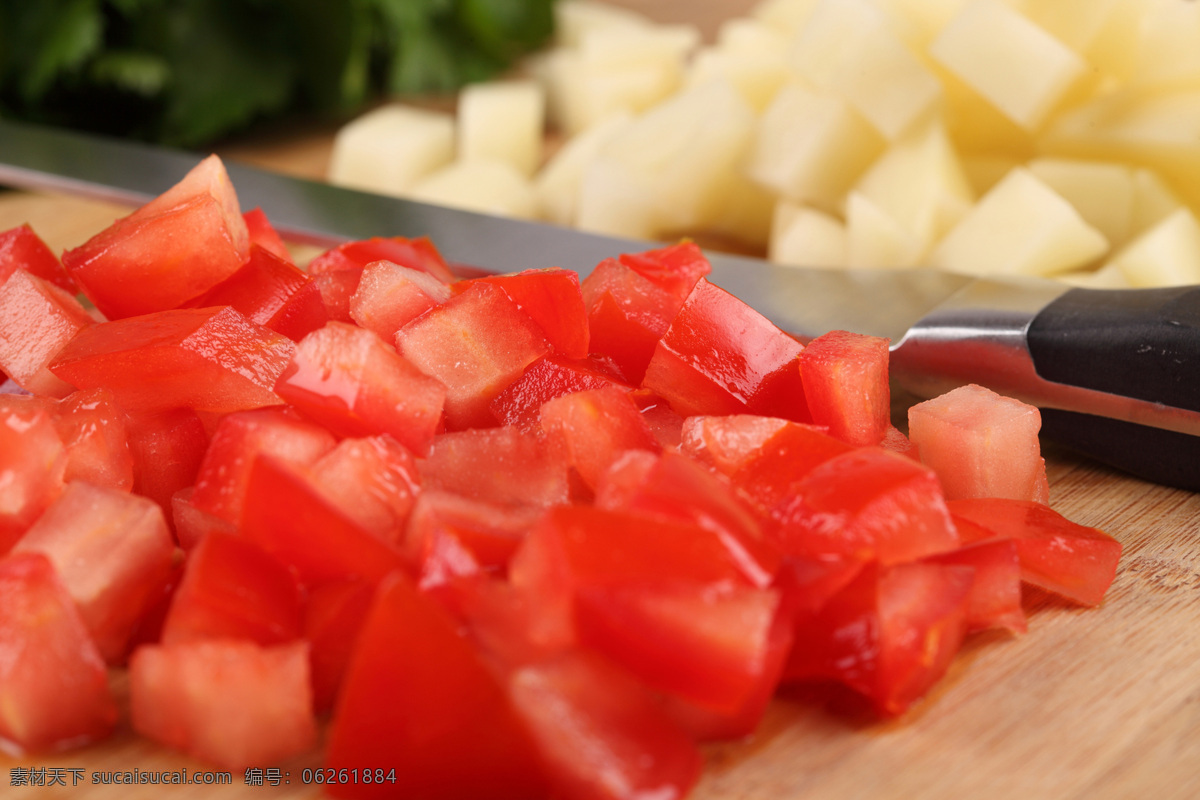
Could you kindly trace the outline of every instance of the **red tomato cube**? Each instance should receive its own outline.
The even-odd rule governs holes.
[[[311,261],[308,268],[310,273],[315,275],[341,271],[360,271],[369,264],[382,260],[427,273],[443,283],[451,283],[456,279],[446,262],[430,239],[423,237],[409,239],[402,237],[374,237],[345,243],[322,254]]]
[[[501,424],[528,427],[537,426],[541,405],[552,399],[578,391],[615,387],[627,390],[633,389],[614,374],[593,360],[571,360],[555,354],[550,354],[535,361],[514,381],[498,394],[490,405],[491,411]]]
[[[183,408],[156,412],[141,412],[126,414],[125,418],[129,449],[134,465],[134,478],[133,491],[154,500],[169,513],[173,496],[182,489],[194,484],[210,440],[204,425],[198,415],[190,409]]]
[[[816,338],[805,347],[799,358],[801,379],[806,400],[814,423],[828,427],[830,434],[853,445],[864,446],[880,444],[890,429],[890,389],[888,381],[889,339],[844,331],[833,331]]]
[[[304,637],[310,646],[309,650],[314,706],[319,715],[332,710],[361,629],[365,621],[375,593],[373,584],[365,580],[349,579],[329,583],[316,587],[309,592],[304,607],[302,626]]]
[[[508,506],[549,506],[563,504],[569,500],[568,466],[565,453],[536,432],[527,432],[513,426],[447,432],[436,437],[428,455],[419,465],[424,485],[429,489],[455,492],[465,497]]]
[[[451,286],[425,272],[386,261],[375,261],[365,267],[356,289],[349,300],[348,313],[353,320],[363,327],[373,331],[386,341],[394,341],[396,333],[405,325],[425,312],[449,299],[451,295]]]
[[[755,413],[805,422],[810,420],[797,360],[804,346],[737,298],[704,279],[699,281],[657,344],[645,372],[644,387],[665,398],[680,415]]]
[[[108,319],[113,320],[173,309],[205,292],[237,271],[245,263],[249,249],[249,235],[238,205],[236,194],[220,159],[211,155],[190,171],[177,185],[95,236],[82,245],[64,253],[62,261],[85,294]]]
[[[233,770],[279,762],[309,751],[318,741],[312,703],[307,645],[301,641],[267,648],[250,641],[208,640],[167,645],[144,646],[135,651],[130,662],[129,675],[132,726],[139,734],[216,765]]]
[[[301,637],[302,588],[289,570],[254,544],[237,535],[215,530],[205,535],[189,553],[183,577],[176,589],[162,626],[161,641],[164,645],[207,639],[243,639],[266,645],[282,644]]]
[[[1114,579],[1122,548],[1121,543],[1103,531],[1072,522],[1047,506],[1034,502],[996,498],[973,498],[951,501],[947,504],[956,520],[965,520],[974,525],[960,525],[960,531],[974,540],[1011,539],[1015,541],[1020,562],[1022,580],[1086,607],[1099,605]]]
[[[684,302],[699,280],[711,273],[711,266],[701,249],[693,242],[683,241],[677,244],[636,253],[625,253],[618,257],[619,262],[666,291],[680,303]]]
[[[824,428],[798,423],[789,422],[762,441],[758,447],[752,447],[766,431],[738,432],[727,426],[720,441],[710,436],[708,456],[716,459],[720,470],[728,469],[731,482],[765,514],[769,514],[780,504],[797,493],[796,485],[818,466],[834,458],[853,452],[853,447],[827,434]]]
[[[955,564],[970,567],[975,571],[967,604],[966,617],[968,632],[998,628],[1006,629],[1018,635],[1027,631],[1026,615],[1022,606],[1021,577],[1019,551],[1014,540],[1002,539],[978,541],[955,550],[929,557],[928,561],[941,564]],[[955,520],[960,533],[968,523],[964,520]]]
[[[33,525],[12,552],[38,552],[50,559],[75,603],[103,658],[114,664],[124,657],[130,637],[140,619],[162,592],[171,572],[174,543],[160,507],[149,499],[76,481],[70,485]]]
[[[130,492],[134,483],[134,459],[129,446],[129,439],[125,416],[117,406],[110,391],[102,387],[73,393],[61,401],[54,410],[55,424],[68,455],[64,481],[80,480],[96,485]]]
[[[345,439],[311,465],[314,482],[331,501],[366,530],[387,541],[397,543],[403,538],[405,526],[421,489],[417,461],[411,452],[388,435]]]
[[[541,512],[538,508],[509,506],[471,498],[452,492],[429,490],[421,495],[415,506],[406,532],[405,549],[411,562],[417,565],[423,591],[444,581],[449,574],[472,574],[482,568],[503,571],[528,530],[535,524]],[[454,563],[446,563],[445,559],[463,556],[470,559],[460,568]]]
[[[555,352],[572,359],[583,359],[589,354],[589,326],[578,274],[574,271],[558,268],[529,270],[517,273],[484,277],[473,280],[490,283],[501,288],[516,305],[533,319]]]
[[[261,453],[308,466],[334,448],[337,442],[329,432],[301,417],[294,409],[284,407],[262,409],[231,414],[220,422],[204,455],[196,477],[191,503],[197,508],[232,523],[238,523],[248,492],[247,485],[252,464]]]
[[[0,641],[0,741],[9,752],[46,752],[105,738],[113,729],[119,712],[108,685],[106,668],[70,595],[59,579],[51,562],[42,554],[28,553],[0,559]]]
[[[332,322],[306,336],[298,345],[292,360],[279,378],[275,388],[280,396],[310,417],[341,436],[365,436],[388,434],[417,454],[425,452],[442,419],[443,408],[448,402],[446,389],[439,381],[427,376],[371,331],[344,323]]]
[[[550,400],[542,405],[540,412],[541,425],[549,437],[563,443],[568,460],[589,487],[595,489],[609,466],[623,453],[631,449],[657,452],[661,449],[650,428],[627,391],[614,387],[580,391]]]
[[[905,457],[880,448],[860,448],[821,463],[794,485],[794,493],[784,498],[774,512],[780,524],[773,534],[784,553],[812,557],[843,557],[863,560],[878,559],[885,564],[903,562],[956,548],[960,542],[935,475],[930,470]]]
[[[74,295],[78,290],[73,280],[53,252],[27,223],[0,233],[0,283],[4,282],[16,269],[24,270]]]
[[[452,430],[493,426],[498,422],[488,406],[502,390],[522,375],[526,367],[549,352],[550,347],[537,324],[526,314],[498,286],[476,282],[448,301],[408,324],[396,335],[396,345],[401,354],[426,374],[438,379],[446,388],[446,426]]]
[[[0,368],[23,388],[35,394],[62,397],[73,391],[73,387],[48,369],[51,362],[63,347],[81,331],[96,323],[74,297],[58,287],[24,270],[15,270],[0,286]]]
[[[290,263],[294,263],[292,256],[286,245],[266,214],[259,206],[243,213],[243,221],[245,222],[250,243],[258,246],[270,252],[279,258]]]
[[[1048,486],[1038,436],[1041,424],[1040,412],[1036,407],[976,385],[967,385],[909,408],[910,437],[922,461],[938,474],[948,499],[994,497],[1045,502],[1048,497]]]
[[[350,302],[358,287],[364,269],[356,268],[319,273],[310,272],[311,278],[319,293],[325,310],[325,315],[329,320],[347,323],[355,322],[350,313]]]
[[[542,770],[527,730],[517,716],[506,693],[472,644],[461,633],[459,623],[434,601],[417,590],[407,577],[396,573],[379,587],[347,669],[330,731],[326,762],[329,768],[379,771],[379,781],[331,784],[326,788],[337,797],[360,798],[408,797],[533,799],[545,795]]]
[[[626,265],[615,259],[607,259],[595,267],[583,281],[581,287],[589,322],[589,348],[592,353],[610,361],[627,382],[640,384],[658,341],[666,332],[683,301]]]
[[[0,555],[6,553],[63,490],[68,457],[54,421],[52,408],[46,400],[29,396],[7,394],[0,396]]]
[[[280,333],[295,341],[324,324],[328,318],[320,291],[310,278],[291,262],[259,246],[252,246],[246,263],[233,274],[197,298],[187,303],[189,307],[201,308],[230,305],[252,322]]]
[[[796,424],[781,418],[747,414],[717,415],[706,415],[687,417],[683,423],[680,450],[690,456],[728,476],[732,476],[749,460],[756,456],[772,437],[787,426]]]
[[[231,307],[212,308],[171,310],[94,325],[81,331],[50,363],[50,371],[78,389],[106,387],[112,391],[119,405],[129,411],[158,411],[186,406],[200,412],[224,413],[282,403],[272,388],[291,357],[296,345],[282,335],[253,323]]]

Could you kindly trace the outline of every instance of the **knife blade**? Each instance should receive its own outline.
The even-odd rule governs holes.
[[[975,382],[1040,407],[1045,437],[1148,480],[1200,491],[1200,287],[1108,291],[1071,288],[1053,281],[1011,278],[984,279],[931,270],[825,270],[783,266],[748,257],[710,251],[711,281],[741,298],[781,328],[803,338],[841,328],[891,339],[891,373],[897,383],[922,398]],[[557,265],[585,274],[604,258],[646,249],[658,243],[599,235],[367,193],[282,175],[231,162],[226,165],[243,208],[263,207],[285,239],[322,246],[373,236],[429,236],[450,262],[502,272]],[[200,158],[200,154],[0,119],[0,185],[62,192],[136,206],[177,183]]]

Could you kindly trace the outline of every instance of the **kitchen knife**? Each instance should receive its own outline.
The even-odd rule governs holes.
[[[840,328],[892,339],[891,374],[899,385],[925,398],[971,382],[1040,406],[1045,437],[1151,481],[1200,491],[1200,287],[1141,290],[1092,290],[1032,279],[981,279],[931,270],[822,270],[782,266],[747,257],[708,252],[713,268],[710,280],[744,300],[783,329],[805,338]],[[371,236],[430,236],[450,262],[501,272],[558,265],[586,273],[603,258],[649,248],[654,243],[603,236],[370,194],[226,163],[243,208],[263,207],[284,238],[324,246]],[[0,119],[0,185],[63,192],[138,205],[175,184],[201,157],[196,154]]]

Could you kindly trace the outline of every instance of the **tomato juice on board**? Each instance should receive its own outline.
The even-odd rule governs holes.
[[[1114,575],[1121,545],[1104,533],[1068,521],[1047,505],[1035,409],[975,387],[913,407],[908,438],[890,420],[886,340],[836,330],[805,345],[708,280],[708,261],[689,241],[607,260],[585,279],[559,268],[460,280],[428,240],[378,238],[336,247],[300,270],[259,208],[242,215],[221,162],[208,158],[173,189],[58,259],[26,227],[0,235],[0,310],[40,304],[52,313],[0,316],[0,366],[10,378],[0,399],[0,744],[30,755],[84,745],[111,734],[120,712],[107,670],[127,671],[131,726],[150,740],[230,770],[302,755],[324,741],[323,767],[363,779],[326,785],[335,797],[683,797],[703,771],[700,743],[753,734],[777,688],[800,682],[841,682],[886,718],[903,714],[943,676],[963,641],[977,630],[1026,631],[1020,588],[1027,583],[1083,606],[1099,605]]]

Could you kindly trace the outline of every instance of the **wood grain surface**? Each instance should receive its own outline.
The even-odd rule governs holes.
[[[778,697],[754,738],[707,749],[707,769],[693,796],[697,800],[829,799],[921,800],[1193,800],[1200,797],[1200,495],[1147,484],[1047,446],[1052,506],[1075,521],[1104,529],[1121,541],[1125,550],[1114,585],[1101,608],[1071,609],[1042,594],[1029,598],[1030,626],[1026,635],[989,634],[970,639],[943,682],[906,716],[886,723],[865,715],[844,697],[798,692]],[[297,798],[322,796],[319,787],[303,784],[303,769],[320,763],[316,753],[279,766],[289,783],[278,787],[247,785],[239,772],[226,786],[132,787],[94,785],[92,771],[209,770],[208,766],[137,739],[123,722],[115,738],[98,746],[54,756],[0,758],[0,798]],[[52,195],[0,192],[0,230],[28,221],[58,250],[80,243],[127,209]],[[331,128],[275,130],[228,143],[219,150],[227,157],[304,175],[319,175],[328,156]],[[743,0],[725,2],[621,0],[660,19],[697,21],[709,37],[723,17],[741,13],[752,4]],[[41,768],[62,776],[66,786],[10,787],[12,769]]]

